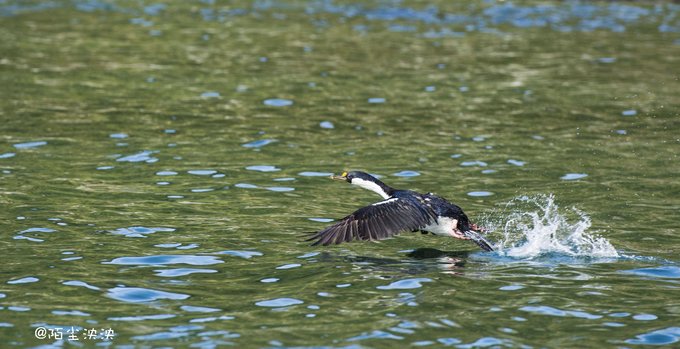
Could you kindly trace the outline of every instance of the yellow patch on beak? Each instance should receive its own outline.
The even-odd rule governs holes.
[[[347,173],[348,174],[345,170],[345,172],[342,172],[341,177],[347,177]]]

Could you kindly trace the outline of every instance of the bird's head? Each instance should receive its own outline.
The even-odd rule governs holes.
[[[359,171],[345,171],[338,176],[334,176],[336,175],[331,176],[332,179],[346,181],[351,184],[356,184],[361,181],[366,181],[375,182],[378,180],[372,176],[367,173]]]
[[[384,198],[389,198],[391,193],[392,193],[393,189],[382,182],[373,176],[367,173],[359,171],[344,171],[341,175],[337,176],[331,176],[332,179],[345,181],[351,184],[356,185],[365,189],[375,192]]]

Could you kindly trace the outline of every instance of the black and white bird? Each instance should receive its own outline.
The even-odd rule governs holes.
[[[383,200],[359,209],[336,223],[314,234],[306,241],[314,241],[313,245],[324,245],[337,244],[354,240],[382,240],[404,231],[418,231],[473,241],[486,251],[493,251],[491,244],[477,232],[484,230],[472,223],[460,207],[432,193],[422,194],[409,190],[398,190],[391,187],[374,177],[364,172],[356,171],[350,171],[330,178],[345,181],[376,193],[381,196]]]

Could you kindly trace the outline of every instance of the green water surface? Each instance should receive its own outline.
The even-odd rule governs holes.
[[[491,347],[588,348],[680,345],[680,241],[678,228],[680,204],[680,7],[672,3],[625,2],[347,1],[0,1],[0,343],[0,347],[215,347]],[[572,206],[591,219],[587,233],[607,239],[620,257],[569,256],[550,252],[534,258],[514,258],[482,251],[469,242],[410,233],[379,243],[354,243],[328,247],[309,247],[303,235],[378,199],[374,194],[328,179],[329,174],[356,168],[378,174],[393,187],[435,192],[462,206],[470,217],[483,224],[502,223],[514,208],[505,205],[515,198],[552,196],[569,222],[579,221]],[[35,337],[37,328],[63,332],[63,339]],[[114,330],[114,339],[103,338],[104,328]],[[496,242],[503,238],[498,230],[488,236]],[[66,337],[72,326],[79,341]],[[95,329],[99,337],[87,338],[88,329]]]

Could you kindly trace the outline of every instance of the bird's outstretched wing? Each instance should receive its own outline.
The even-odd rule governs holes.
[[[436,221],[436,215],[430,208],[416,203],[414,199],[393,197],[362,208],[349,215],[338,222],[314,234],[307,241],[316,240],[311,246],[337,244],[354,240],[381,240],[397,234],[403,231],[410,231],[424,227]]]

